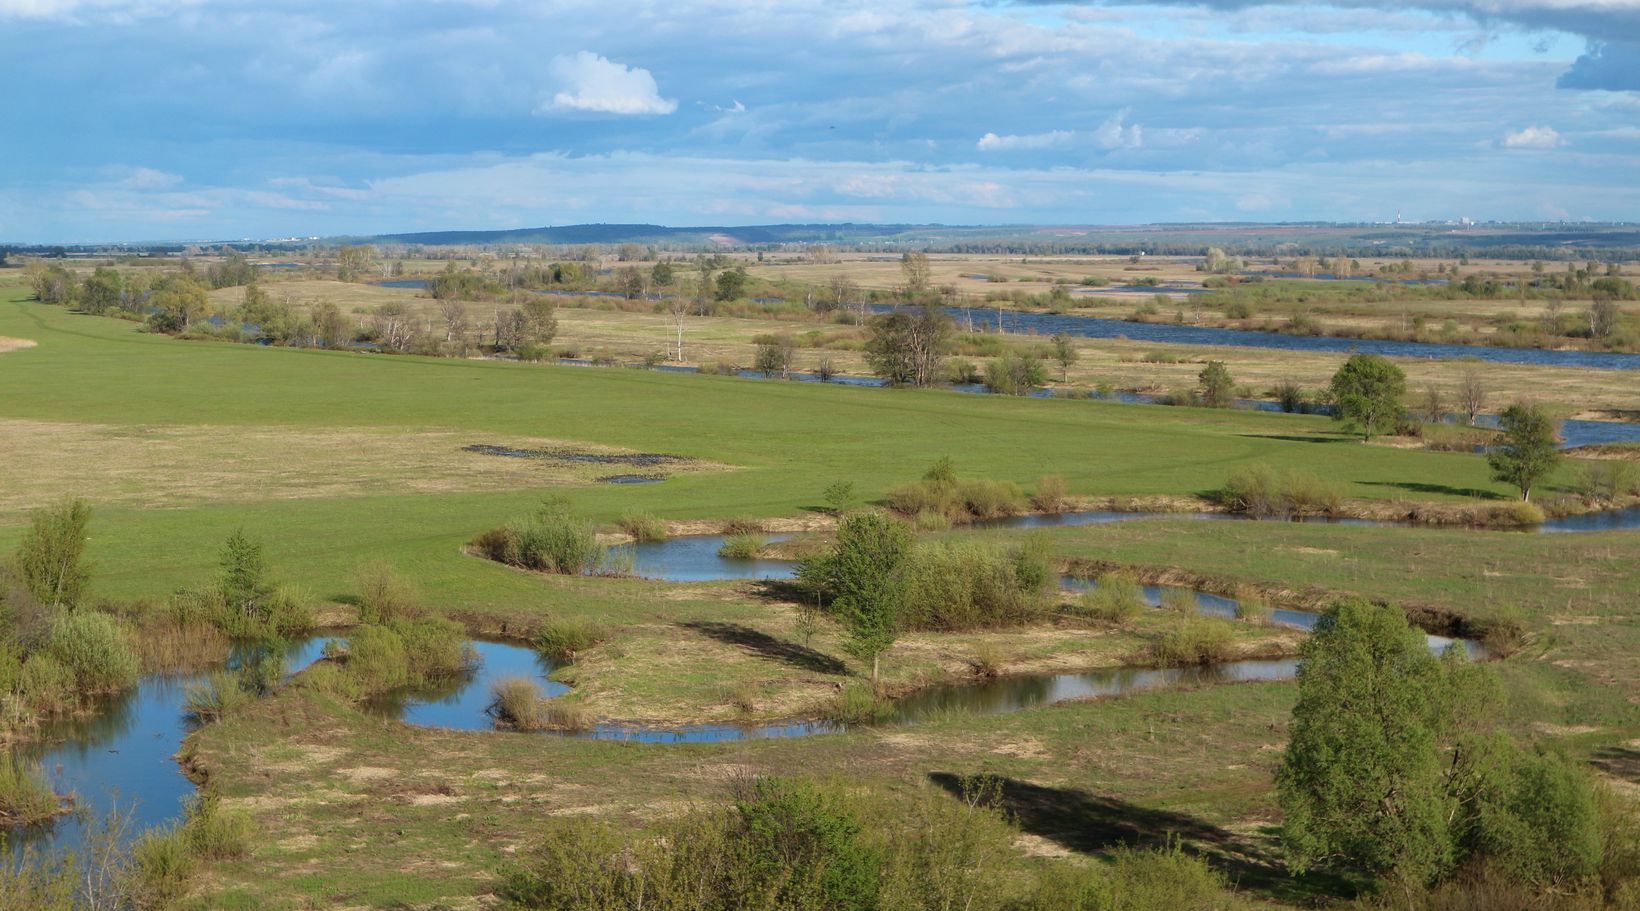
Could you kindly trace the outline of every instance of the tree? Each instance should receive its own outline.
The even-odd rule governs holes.
[[[788,377],[796,348],[796,341],[788,334],[758,336],[755,340],[756,350],[754,367],[768,378],[778,374],[784,378]]]
[[[1402,401],[1405,391],[1405,375],[1399,368],[1381,356],[1369,354],[1356,354],[1349,358],[1331,380],[1330,389],[1335,406],[1333,417],[1361,431],[1365,440],[1370,440],[1374,434],[1388,432],[1394,429],[1402,412]]]
[[[1554,422],[1540,406],[1518,403],[1508,407],[1500,416],[1500,427],[1503,432],[1503,443],[1488,450],[1488,461],[1495,480],[1511,484],[1521,491],[1523,501],[1527,501],[1533,486],[1552,471],[1561,457],[1557,447],[1557,429]]]
[[[151,318],[150,322],[163,329],[185,330],[196,320],[205,315],[209,309],[209,300],[205,290],[192,275],[185,272],[177,272],[165,276],[156,283],[149,300],[161,320],[156,321]]]
[[[845,274],[837,273],[831,277],[828,286],[831,293],[831,304],[834,309],[843,309],[856,300],[860,294],[860,290],[857,284]]]
[[[673,266],[667,262],[657,262],[651,271],[650,280],[654,286],[668,288],[673,285],[675,278]]]
[[[1431,382],[1425,386],[1422,404],[1420,408],[1422,419],[1427,423],[1436,424],[1443,423],[1445,419],[1445,403],[1440,389]]]
[[[892,385],[932,386],[939,379],[939,370],[952,329],[949,318],[935,305],[926,304],[916,308],[897,310],[877,316],[870,325],[870,335],[866,344],[866,357],[874,372]]]
[[[82,562],[88,538],[86,531],[91,515],[91,508],[80,499],[66,499],[54,505],[35,510],[15,555],[14,568],[23,586],[38,604],[56,606],[72,606],[77,603],[89,579],[89,570]]]
[[[274,589],[266,580],[266,568],[261,544],[249,539],[240,528],[228,537],[219,558],[221,570],[218,587],[228,607],[250,617],[259,613],[265,600]]]
[[[1223,361],[1210,360],[1198,376],[1203,390],[1203,403],[1208,407],[1220,408],[1227,407],[1233,402],[1234,382]]]
[[[1028,395],[1033,389],[1044,384],[1048,379],[1039,358],[1029,352],[1017,354],[1008,350],[1001,357],[993,359],[986,365],[985,376],[986,385],[992,393],[1020,396]]]
[[[630,266],[621,269],[618,273],[618,282],[623,298],[630,300],[636,300],[643,296],[645,289],[645,278],[638,268]]]
[[[408,305],[397,301],[390,301],[375,308],[371,314],[371,324],[376,337],[384,347],[397,351],[407,350],[412,336],[413,315]]]
[[[446,327],[446,342],[454,342],[456,338],[465,334],[467,327],[467,309],[465,304],[458,300],[441,300],[440,305],[440,311]]]
[[[120,273],[115,269],[99,265],[91,276],[87,277],[82,285],[79,296],[81,308],[89,313],[100,314],[119,308],[123,302],[124,283]]]
[[[1450,685],[1439,660],[1431,655],[1420,632],[1410,627],[1400,609],[1353,599],[1333,605],[1301,647],[1297,701],[1292,714],[1290,740],[1276,778],[1284,817],[1282,841],[1292,867],[1300,872],[1329,860],[1347,860],[1382,876],[1395,872],[1415,882],[1426,883],[1452,865],[1452,848],[1446,821],[1455,809],[1443,786],[1441,743],[1449,730],[1444,710]]]
[[[914,298],[925,292],[929,287],[931,276],[931,266],[926,252],[904,252],[901,261],[901,269],[907,295]]]
[[[341,246],[337,252],[337,274],[340,281],[348,282],[356,280],[372,268],[375,251],[373,247],[360,245],[356,246]]]
[[[738,266],[733,269],[726,270],[717,276],[715,295],[716,300],[724,302],[738,300],[745,296],[750,279],[744,266]]]
[[[1079,353],[1071,337],[1065,333],[1057,333],[1050,338],[1052,358],[1061,366],[1061,383],[1068,382],[1068,369],[1079,360]]]
[[[1467,367],[1462,375],[1458,392],[1459,406],[1466,415],[1468,424],[1473,427],[1478,415],[1484,410],[1487,400],[1487,392],[1479,370],[1473,367]]]
[[[798,578],[832,596],[832,611],[847,628],[849,636],[844,648],[860,659],[871,661],[873,686],[878,682],[880,657],[899,636],[904,595],[897,571],[911,550],[912,532],[905,524],[883,513],[871,512],[846,516],[839,525],[836,542],[831,552],[799,563]]]
[[[1604,338],[1610,336],[1617,326],[1619,313],[1618,305],[1611,300],[1596,300],[1589,310],[1590,335],[1596,338]]]
[[[538,295],[530,295],[523,300],[517,310],[516,325],[517,341],[519,345],[545,346],[550,344],[556,336],[558,325],[555,305],[546,297]]]
[[[352,341],[355,334],[355,327],[332,301],[324,301],[314,307],[312,313],[315,335],[319,344],[326,348],[339,348],[345,346]]]
[[[676,336],[675,361],[682,362],[684,358],[683,349],[684,321],[689,312],[690,306],[690,300],[680,295],[675,294],[667,297],[666,302],[667,311],[672,317]]]

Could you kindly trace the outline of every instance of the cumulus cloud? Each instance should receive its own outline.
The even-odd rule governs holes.
[[[1067,147],[1075,141],[1076,135],[1074,131],[1053,130],[1048,132],[1018,135],[1000,135],[994,132],[988,132],[977,141],[977,148],[983,151],[1037,150]]]
[[[626,66],[589,51],[582,51],[572,56],[560,56],[553,59],[550,69],[564,87],[555,94],[546,109],[562,109],[628,115],[670,114],[677,109],[677,101],[661,98],[656,81],[648,69]]]
[[[1553,149],[1563,144],[1563,139],[1560,133],[1551,127],[1533,125],[1519,130],[1506,133],[1502,141],[1503,147],[1521,149]]]
[[[1091,131],[1055,130],[1037,133],[1000,135],[994,132],[987,132],[976,143],[977,150],[989,152],[1056,150],[1085,146],[1108,150],[1139,148],[1143,143],[1143,128],[1139,125],[1125,126],[1124,122],[1128,112],[1124,110],[1112,116]]]

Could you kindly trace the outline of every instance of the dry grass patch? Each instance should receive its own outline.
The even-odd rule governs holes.
[[[593,483],[619,466],[545,458],[510,458],[462,449],[477,442],[525,450],[562,451],[619,456],[625,451],[564,440],[508,437],[464,431],[313,429],[158,425],[129,426],[0,419],[0,462],[8,465],[9,483],[0,489],[0,513],[30,509],[70,494],[105,503],[151,507],[176,507],[226,501],[352,497],[385,494],[460,492]],[[728,467],[699,461],[676,461],[664,466],[668,474],[724,469]]]
[[[27,339],[0,336],[0,353],[35,347],[37,344],[35,341]]]

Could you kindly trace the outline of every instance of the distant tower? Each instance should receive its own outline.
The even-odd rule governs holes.
[[[1402,225],[1402,218],[1401,211],[1398,207],[1395,217],[1395,225]]]

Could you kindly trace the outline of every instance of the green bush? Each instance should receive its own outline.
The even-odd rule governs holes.
[[[357,684],[360,692],[366,694],[381,693],[410,683],[409,661],[403,640],[392,630],[380,625],[364,624],[354,629],[349,636],[346,650],[345,667],[347,673]]]
[[[951,631],[1011,626],[1040,618],[1046,610],[1043,569],[1039,556],[1019,552],[1011,553],[976,542],[934,541],[914,548],[898,570],[903,592],[902,624],[906,629]]]
[[[543,694],[534,681],[527,677],[513,676],[495,682],[492,686],[492,698],[488,712],[499,721],[521,731],[539,730],[547,725]]]
[[[479,659],[460,624],[447,618],[424,617],[412,620],[397,620],[388,624],[388,628],[402,642],[407,668],[408,683],[415,685],[458,677],[472,671]]]
[[[361,623],[382,624],[419,613],[418,598],[413,586],[386,561],[373,561],[360,566],[355,573],[359,590],[359,615]]]
[[[18,694],[33,711],[44,714],[54,714],[67,711],[79,702],[74,671],[49,654],[37,652],[28,656],[21,664],[16,685]]]
[[[1094,587],[1083,592],[1074,613],[1104,622],[1115,624],[1121,624],[1137,616],[1148,606],[1141,587],[1129,572],[1112,572],[1101,576]]]
[[[1031,497],[1032,507],[1040,513],[1061,513],[1069,506],[1066,494],[1066,484],[1064,478],[1058,475],[1045,475],[1038,479]]]
[[[593,528],[588,522],[570,514],[559,512],[544,512],[536,516],[511,523],[505,528],[504,562],[534,570],[570,575],[594,573],[599,568],[604,556],[604,548],[598,544]]]
[[[1160,665],[1175,666],[1202,665],[1222,662],[1230,657],[1233,628],[1223,619],[1192,614],[1179,618],[1149,644],[1151,659]]]
[[[554,661],[561,662],[573,662],[577,654],[587,651],[609,638],[610,630],[604,625],[582,619],[559,619],[547,622],[537,635],[533,646],[537,651]]]
[[[1596,873],[1602,860],[1603,838],[1595,795],[1585,771],[1553,753],[1530,753],[1509,745],[1498,748],[1499,756],[1489,787],[1483,787],[1471,809],[1472,821],[1464,838],[1471,850],[1487,858],[1492,867],[1517,881],[1538,886],[1573,888],[1586,884]]]
[[[7,751],[0,759],[0,825],[20,826],[41,823],[57,815],[60,808],[60,800],[36,769],[26,765],[15,752]]]
[[[1194,593],[1187,589],[1170,587],[1163,590],[1159,600],[1161,609],[1189,616],[1198,613],[1199,602]]]
[[[759,533],[740,533],[730,535],[725,538],[717,553],[719,557],[730,559],[749,560],[756,559],[760,554],[765,544],[765,538]]]
[[[828,718],[844,724],[874,724],[887,720],[892,714],[892,702],[881,697],[868,682],[856,681],[843,686],[835,695],[826,713]]]
[[[140,657],[129,634],[113,616],[90,611],[77,611],[52,617],[41,651],[53,658],[73,673],[76,687],[82,693],[113,692],[135,684],[140,671]]]
[[[1258,590],[1249,585],[1242,585],[1237,587],[1235,595],[1236,607],[1236,615],[1238,619],[1253,622],[1264,622],[1269,620],[1272,614],[1272,610],[1268,602]]]
[[[185,691],[183,708],[186,714],[200,721],[207,722],[218,721],[255,700],[255,695],[242,674],[236,671],[219,670],[211,673],[200,681],[189,685]]]
[[[185,807],[183,828],[190,850],[198,857],[213,860],[229,859],[243,856],[249,852],[252,833],[252,822],[248,813],[242,808],[230,808],[223,805],[218,795],[201,793],[191,798]]]
[[[639,543],[657,542],[666,540],[668,536],[666,524],[651,514],[644,512],[629,512],[622,516],[618,524],[621,529]]]
[[[170,826],[146,831],[132,846],[133,870],[140,907],[161,909],[171,907],[186,894],[191,879],[198,867],[198,860],[192,851],[187,833],[180,827]]]
[[[1294,470],[1279,471],[1262,464],[1255,464],[1237,470],[1230,475],[1218,497],[1221,503],[1233,511],[1260,517],[1282,517],[1306,515],[1336,515],[1341,511],[1343,498],[1338,486],[1311,473]]]

